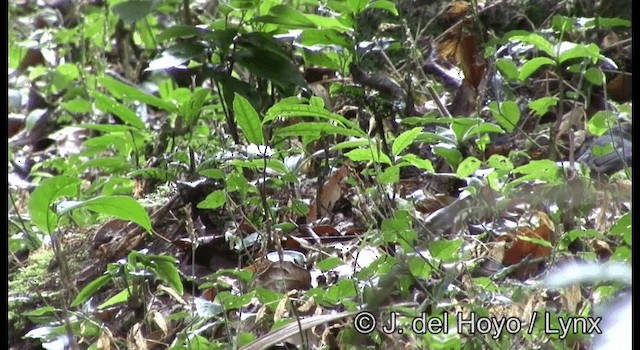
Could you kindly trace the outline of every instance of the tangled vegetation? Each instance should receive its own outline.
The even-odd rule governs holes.
[[[9,349],[400,349],[626,349],[631,347],[631,40],[630,1],[452,1],[329,0],[325,2],[268,0],[22,0],[9,3]]]

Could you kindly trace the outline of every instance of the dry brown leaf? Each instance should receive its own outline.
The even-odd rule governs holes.
[[[314,221],[325,216],[332,211],[333,207],[342,195],[341,183],[348,177],[348,166],[344,165],[327,180],[323,186],[320,201],[316,198],[316,200],[311,206],[307,217],[309,221]],[[317,208],[319,204],[320,208]],[[321,215],[317,214],[321,213]]]
[[[505,251],[502,261],[505,266],[509,266],[517,264],[527,258],[531,259],[549,257],[552,251],[550,247],[522,239],[520,237],[532,238],[545,240],[553,245],[555,242],[555,235],[553,231],[553,223],[547,215],[541,212],[537,213],[540,223],[536,229],[532,229],[531,227],[523,226],[511,231],[504,235],[497,238],[498,241],[507,242],[509,245]],[[538,271],[538,265],[524,265],[515,270],[513,274],[515,278],[525,279]]]
[[[147,344],[146,340],[142,334],[142,323],[136,323],[129,332],[127,336],[127,349],[138,350],[147,350]]]
[[[452,1],[447,7],[445,14],[448,19],[453,21],[458,20],[463,16],[467,14],[471,8],[471,6],[468,2],[464,1]]]

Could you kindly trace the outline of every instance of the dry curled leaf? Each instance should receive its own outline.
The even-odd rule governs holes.
[[[523,226],[509,232],[505,235],[498,237],[497,241],[506,242],[508,246],[505,251],[502,262],[506,266],[516,265],[526,259],[544,258],[550,256],[552,251],[551,247],[555,242],[554,225],[547,215],[539,212],[538,217],[540,222],[538,227],[534,229],[527,226]],[[526,279],[538,271],[538,265],[532,265],[526,264],[516,269],[513,274],[515,278]],[[535,240],[543,240],[537,242]],[[549,244],[544,244],[545,241]]]
[[[331,212],[335,204],[340,198],[342,195],[341,183],[348,177],[348,166],[344,165],[326,181],[322,188],[322,191],[319,202],[317,197],[316,200],[311,206],[307,217],[309,221],[314,221],[327,215],[325,214]]]

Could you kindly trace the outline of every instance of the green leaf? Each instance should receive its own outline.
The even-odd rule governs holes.
[[[212,31],[208,29],[194,26],[186,25],[176,25],[165,29],[155,37],[157,41],[161,42],[176,38],[180,38],[183,39],[198,36],[204,35],[212,33]]]
[[[510,159],[506,157],[498,154],[493,154],[487,161],[487,165],[498,170],[503,170],[510,171],[514,169],[514,166]]]
[[[111,7],[112,11],[126,23],[131,24],[143,18],[149,14],[155,7],[158,2],[150,0],[130,0],[128,1],[121,2]]]
[[[71,304],[70,306],[73,307],[83,304],[87,300],[101,288],[113,278],[109,275],[104,275],[99,277],[92,281],[82,289]]]
[[[430,160],[426,159],[419,158],[417,155],[413,154],[406,154],[408,155],[404,155],[401,159],[402,161],[421,169],[426,170],[430,172],[435,173],[435,171],[432,164]]]
[[[198,170],[198,174],[214,179],[224,179],[226,176],[224,172],[222,170],[218,169],[204,169],[199,171]]]
[[[423,129],[422,127],[416,127],[412,129],[404,132],[397,137],[394,141],[392,148],[392,154],[395,156],[399,155],[402,151],[408,147],[417,137]]]
[[[292,103],[284,100],[277,103],[267,110],[263,123],[263,124],[278,118],[307,117],[313,117],[325,119],[338,122],[343,126],[347,126],[362,132],[364,137],[367,135],[354,123],[340,115],[330,112],[324,108],[321,108],[317,106],[297,103]]]
[[[129,301],[128,300],[131,295],[129,289],[132,287],[128,287],[123,290],[112,297],[97,307],[98,309],[102,309],[115,305]]]
[[[52,209],[54,201],[62,197],[75,197],[78,192],[78,186],[82,180],[77,178],[73,178],[65,176],[57,176],[52,178],[46,179],[34,190],[29,199],[28,208],[32,223],[42,231],[47,234],[53,233],[57,226],[58,217]]]
[[[477,170],[481,167],[482,163],[483,162],[475,157],[468,157],[462,161],[458,166],[456,172],[457,176],[461,178],[465,178],[473,174]]]
[[[376,8],[386,10],[393,14],[393,15],[398,16],[399,14],[397,9],[394,3],[390,1],[382,0],[372,1],[369,5],[366,6],[367,10],[369,8]]]
[[[204,209],[216,209],[222,207],[226,202],[226,196],[224,190],[216,190],[208,195],[204,200],[197,204],[197,208]]]
[[[584,74],[585,78],[592,84],[597,85],[599,86],[604,84],[605,80],[605,78],[604,74],[599,68],[591,67],[586,70]]]
[[[280,25],[294,27],[295,29],[310,28],[316,27],[313,21],[309,20],[305,15],[288,5],[277,5],[269,8],[269,15],[256,17],[253,20],[257,22],[278,24]]]
[[[527,35],[518,35],[510,37],[509,41],[518,41],[531,44],[540,50],[544,51],[548,56],[552,57],[556,57],[556,53],[552,44],[547,40],[538,34],[532,33]]]
[[[358,14],[363,10],[365,9],[368,4],[369,0],[347,0],[349,7],[353,14]]]
[[[373,148],[369,149],[357,149],[350,151],[345,154],[348,158],[355,162],[376,162],[391,165],[392,163],[388,156],[385,154],[377,151]]]
[[[428,279],[431,275],[433,269],[429,263],[423,258],[419,256],[413,256],[409,258],[408,264],[410,273],[416,277],[422,279]]]
[[[303,31],[299,38],[299,43],[305,47],[312,47],[316,45],[331,46],[337,45],[347,49],[353,46],[353,40],[347,35],[335,29],[308,29]]]
[[[444,262],[452,262],[458,260],[458,253],[462,245],[463,241],[459,239],[455,239],[453,240],[440,240],[432,242],[431,243],[428,248],[432,256]]]
[[[120,99],[138,101],[164,110],[171,113],[177,113],[177,109],[176,106],[155,96],[146,93],[134,87],[107,76],[98,78],[98,83],[108,89],[113,96]]]
[[[164,281],[181,295],[182,295],[184,291],[182,282],[175,262],[163,261],[157,261],[153,269],[157,276]]]
[[[631,227],[632,222],[631,217],[631,212],[629,212],[620,217],[616,223],[611,227],[610,232],[613,235],[624,235],[631,232]],[[628,244],[632,244],[629,240]]]
[[[518,69],[515,63],[511,60],[501,58],[496,60],[496,66],[505,77],[506,79],[511,81],[519,79],[518,74]]]
[[[516,102],[512,101],[506,101],[499,104],[493,100],[489,105],[490,110],[494,118],[507,132],[512,132],[520,119],[520,110]]]
[[[546,96],[548,97],[543,97],[530,102],[528,105],[529,108],[533,110],[536,115],[540,117],[546,114],[550,108],[556,105],[558,101],[558,97],[552,97]]]
[[[292,136],[305,137],[316,139],[324,135],[333,135],[335,134],[359,137],[363,135],[358,131],[322,122],[310,122],[308,123],[300,123],[281,128],[276,130],[275,134],[280,137],[288,137]]]
[[[62,210],[59,214],[62,215],[76,209],[81,208],[87,209],[98,213],[114,217],[123,220],[132,221],[142,227],[150,233],[152,232],[152,228],[150,219],[145,209],[134,198],[127,196],[99,196],[88,200],[79,202]]]
[[[69,112],[72,113],[87,113],[91,111],[91,103],[83,98],[78,97],[70,101],[62,102],[61,106]]]
[[[209,92],[207,89],[201,88],[197,88],[193,93],[189,99],[187,103],[183,112],[186,121],[190,126],[196,118],[200,115],[205,100],[208,96]]]
[[[307,84],[303,76],[296,66],[294,66],[291,59],[275,53],[267,49],[256,47],[248,47],[235,52],[234,57],[239,64],[245,67],[250,71],[260,77],[271,81],[282,89],[287,90],[297,87],[307,88]]]
[[[322,271],[328,271],[333,269],[343,264],[344,262],[340,259],[336,257],[331,257],[320,261],[316,264],[316,268],[317,268]]]
[[[241,95],[236,93],[235,96],[233,105],[234,113],[238,125],[249,142],[258,145],[264,145],[264,137],[262,127],[262,123],[258,114],[249,101]]]
[[[460,151],[456,149],[446,147],[434,146],[433,149],[434,154],[443,157],[451,167],[455,169],[460,163],[462,159],[462,155]]]
[[[400,178],[400,167],[397,165],[393,165],[389,167],[388,167],[382,171],[383,172],[378,175],[378,181],[382,184],[394,184],[399,182]]]
[[[218,298],[224,306],[226,310],[234,309],[238,309],[247,306],[251,301],[255,295],[255,291],[252,291],[242,295],[234,295],[229,292],[222,292],[218,294]]]
[[[621,26],[624,27],[631,27],[631,21],[625,19],[617,18],[611,18],[597,17],[587,22],[584,25],[584,27],[588,28],[597,26],[605,28]]]
[[[598,61],[602,56],[598,47],[594,44],[585,45],[581,44],[577,44],[570,42],[561,42],[558,49],[560,53],[559,58],[559,62],[563,63],[569,60],[577,58],[588,58],[594,63]]]
[[[617,117],[615,113],[611,111],[598,111],[590,119],[587,124],[587,128],[590,133],[596,136],[600,136],[607,132],[610,128],[617,124]]]
[[[139,129],[144,129],[145,127],[144,123],[135,113],[125,106],[114,99],[94,90],[91,94],[94,99],[96,103],[96,107],[100,110],[106,113],[111,113],[115,115],[124,122],[135,127]]]
[[[555,62],[551,59],[547,57],[536,57],[529,60],[521,66],[518,78],[520,81],[524,81],[527,79],[541,67],[545,65],[555,65]]]

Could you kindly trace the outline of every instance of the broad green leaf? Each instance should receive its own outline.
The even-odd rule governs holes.
[[[254,47],[249,47],[235,52],[234,57],[237,63],[245,67],[251,72],[262,78],[269,80],[284,90],[293,90],[294,87],[301,87],[306,88],[307,84],[303,76],[296,66],[294,66],[290,58],[284,57],[264,48]]]
[[[305,15],[288,5],[277,5],[270,8],[268,15],[256,17],[253,20],[257,22],[270,23],[293,27],[296,29],[308,28],[312,28],[316,27],[313,21],[309,20]]]
[[[75,197],[78,192],[78,187],[81,181],[80,179],[63,176],[57,176],[52,178],[46,179],[34,190],[29,199],[28,208],[32,223],[42,231],[47,234],[53,233],[56,228],[58,217],[52,208],[54,203],[58,198],[65,197]]]
[[[152,233],[152,228],[150,219],[146,211],[142,205],[132,197],[124,196],[99,196],[88,200],[80,202],[77,204],[64,209],[58,214],[62,215],[72,210],[80,208],[87,209],[102,214],[114,217],[122,220],[131,221],[139,225],[149,232]]]
[[[378,0],[372,2],[368,5],[366,6],[367,10],[369,8],[376,8],[386,10],[393,14],[393,15],[398,16],[399,14],[397,9],[394,3],[390,1],[384,0]]]
[[[493,154],[487,161],[487,165],[498,170],[505,170],[510,171],[514,169],[514,166],[510,159],[506,157],[498,154]]]
[[[475,157],[468,157],[462,161],[458,166],[456,172],[457,176],[461,178],[465,178],[473,174],[477,170],[479,169],[483,162]]]
[[[530,102],[527,106],[532,109],[536,115],[540,117],[544,115],[548,112],[550,108],[556,105],[559,99],[556,97],[545,96]]]
[[[214,179],[224,179],[226,176],[224,172],[222,170],[218,169],[204,169],[199,171],[198,170],[198,174]]]
[[[505,77],[508,80],[515,80],[519,79],[518,74],[518,69],[515,63],[511,60],[501,58],[496,60],[496,66]]]
[[[182,282],[175,262],[163,261],[157,261],[153,269],[157,276],[164,281],[181,295],[182,295],[184,291]]]
[[[516,102],[512,101],[506,101],[499,104],[493,100],[489,105],[490,110],[495,120],[508,132],[513,132],[516,126],[520,119],[520,110]]]
[[[258,145],[264,145],[264,137],[262,127],[262,123],[258,114],[249,101],[241,95],[236,93],[233,104],[234,115],[240,128],[249,142]]]
[[[598,85],[598,86],[603,85],[605,81],[605,78],[604,73],[598,68],[593,67],[589,68],[585,71],[584,76],[591,84]]]
[[[336,134],[350,136],[361,137],[362,133],[355,130],[326,123],[319,122],[307,123],[303,122],[296,124],[275,130],[275,134],[280,137],[288,137],[292,136],[317,138],[323,135],[332,135]]]
[[[340,259],[336,257],[331,257],[320,261],[316,264],[316,268],[317,268],[322,271],[328,271],[333,269],[343,264],[344,262]]]
[[[420,169],[426,170],[430,172],[435,173],[435,171],[432,164],[430,160],[426,159],[419,158],[417,155],[413,154],[405,154],[401,159],[401,161],[406,162],[411,165],[415,166]]]
[[[311,47],[318,45],[332,46],[337,45],[346,48],[353,46],[353,40],[347,35],[335,29],[308,29],[303,31],[299,38],[299,43],[304,46]]]
[[[164,110],[171,113],[177,112],[176,106],[155,96],[145,93],[137,88],[121,82],[113,78],[105,76],[98,78],[98,83],[108,89],[113,96],[120,99],[138,101]]]
[[[353,31],[353,24],[343,19],[342,20],[337,18],[331,17],[322,16],[313,14],[306,14],[306,17],[313,22],[319,28],[330,28],[345,32],[349,31]]]
[[[362,161],[363,162],[376,162],[391,165],[392,163],[389,157],[385,154],[377,151],[373,148],[368,149],[356,149],[348,152],[344,155],[353,161],[358,162]]]
[[[552,44],[547,40],[538,34],[533,33],[526,35],[518,35],[510,37],[510,41],[518,41],[531,44],[538,49],[543,51],[550,57],[556,57],[556,53]]]
[[[113,157],[96,157],[80,164],[78,167],[78,171],[82,172],[83,171],[90,168],[98,168],[102,170],[107,171],[112,174],[121,173],[128,171],[134,166],[126,157],[120,156],[115,156]]]
[[[365,137],[367,136],[365,132],[361,130],[357,124],[352,122],[340,115],[330,112],[324,108],[306,104],[300,104],[284,103],[281,101],[273,106],[266,112],[263,124],[278,118],[307,117],[313,117],[326,119],[335,121],[354,130],[360,132],[361,136]]]
[[[603,57],[602,56],[599,49],[597,45],[593,44],[586,45],[582,44],[577,44],[570,42],[563,42],[558,46],[558,50],[560,53],[559,58],[559,62],[563,63],[569,60],[577,58],[589,58],[593,64]]]
[[[382,184],[394,184],[399,182],[400,178],[400,167],[397,165],[393,165],[389,167],[388,167],[382,171],[383,172],[378,175],[378,181]]]
[[[235,295],[228,292],[223,292],[219,293],[216,299],[220,300],[224,306],[226,310],[234,309],[238,309],[247,306],[251,301],[255,295],[255,291],[252,291],[242,295]]]
[[[410,257],[408,262],[409,270],[412,275],[418,278],[426,280],[430,278],[433,269],[430,263],[423,258],[419,256]]]
[[[454,148],[438,146],[434,146],[433,149],[434,154],[443,157],[451,167],[455,169],[459,165],[462,160],[462,155],[460,151]]]
[[[350,148],[354,148],[365,147],[369,145],[370,145],[371,141],[368,139],[356,139],[354,140],[350,140],[341,142],[331,147],[330,150],[340,150]]]
[[[404,132],[397,137],[394,141],[392,148],[392,154],[395,156],[399,155],[402,151],[408,147],[417,137],[423,129],[422,127],[416,127],[412,129]]]
[[[109,275],[104,275],[99,277],[92,281],[82,289],[71,304],[70,306],[73,307],[83,304],[87,300],[101,288],[113,278]]]
[[[111,10],[127,24],[131,24],[143,18],[149,14],[155,7],[158,3],[157,1],[149,0],[131,0],[125,1],[112,6]]]
[[[176,38],[188,38],[207,34],[213,32],[207,29],[194,26],[186,25],[176,25],[165,29],[159,34],[156,37],[157,40],[161,42]]]
[[[358,14],[363,10],[365,9],[369,2],[369,0],[347,0],[349,7],[353,14]]]
[[[613,126],[617,125],[617,117],[615,113],[611,111],[597,111],[589,120],[587,124],[587,128],[590,133],[597,136],[600,136],[608,131]]]
[[[621,26],[624,27],[631,27],[631,21],[625,19],[617,18],[609,18],[597,17],[593,19],[586,22],[584,26],[588,28],[597,26],[605,28]]]
[[[201,209],[216,209],[222,207],[226,202],[226,196],[224,190],[216,190],[208,195],[204,200],[198,203],[197,207]]]
[[[555,62],[551,59],[547,57],[536,57],[529,60],[521,66],[518,78],[520,81],[524,81],[527,79],[541,67],[544,65],[555,65]]]
[[[128,301],[131,294],[129,289],[132,287],[127,287],[129,288],[126,288],[109,299],[101,304],[96,308],[101,309],[107,308],[111,306],[126,302]]]
[[[209,94],[209,90],[202,88],[197,88],[193,93],[186,104],[183,112],[185,119],[186,123],[191,124],[200,114],[205,100]]]
[[[72,113],[89,113],[91,110],[91,103],[83,98],[78,97],[70,101],[62,102],[61,106],[69,112]]]
[[[139,129],[144,129],[145,127],[144,123],[134,112],[124,105],[118,102],[114,99],[94,90],[91,94],[94,99],[96,103],[96,107],[100,110],[106,113],[111,113],[115,115],[123,121],[123,122],[133,126]]]
[[[431,243],[428,248],[432,256],[445,262],[452,262],[458,260],[458,253],[462,245],[463,241],[459,239],[455,239],[453,240],[440,240],[432,242]]]

